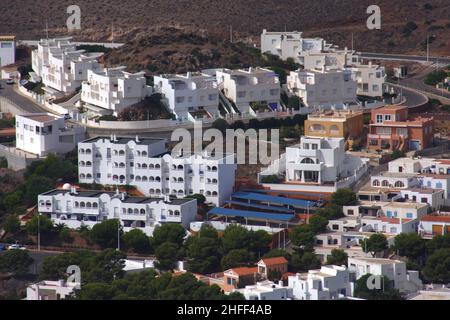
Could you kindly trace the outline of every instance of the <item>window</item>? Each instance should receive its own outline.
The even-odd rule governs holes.
[[[395,183],[395,187],[398,188],[404,188],[405,186],[403,182],[402,181],[398,181]]]
[[[373,183],[374,188],[375,187],[379,187],[380,185],[380,181],[378,180],[374,180]]]
[[[382,123],[383,121],[383,116],[381,115],[377,115],[376,118],[376,122],[378,123]]]

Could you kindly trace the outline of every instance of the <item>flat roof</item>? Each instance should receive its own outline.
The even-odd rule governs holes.
[[[136,142],[136,137],[129,137],[124,136],[120,137],[116,137],[116,141],[112,143],[119,144],[127,144],[131,141],[133,141],[137,144],[142,145],[149,145],[162,141],[167,141],[167,139],[161,138],[143,137],[139,137],[139,142]],[[97,142],[101,140],[107,140],[111,141],[111,137],[109,136],[98,136],[84,141],[80,143],[93,143]]]
[[[258,220],[279,221],[287,222],[295,218],[295,215],[291,214],[287,214],[267,213],[251,211],[237,210],[222,208],[214,208],[208,212],[208,215],[214,215],[232,217],[239,217]]]
[[[227,201],[224,203],[228,204],[241,206],[266,210],[277,212],[288,213],[294,214],[294,210],[281,207],[265,205],[249,203],[245,202],[237,201]]]
[[[54,121],[60,119],[60,117],[55,116],[48,114],[29,114],[27,115],[18,115],[21,117],[25,118],[39,122],[47,122]]]
[[[258,201],[270,203],[275,204],[280,204],[297,207],[302,208],[312,207],[316,205],[316,202],[303,200],[272,196],[263,194],[244,192],[237,192],[232,195],[232,198],[236,198],[241,199]]]
[[[0,41],[15,41],[16,39],[16,37],[11,35],[0,35]]]

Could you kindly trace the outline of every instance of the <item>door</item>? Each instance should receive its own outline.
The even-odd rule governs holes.
[[[439,225],[433,225],[432,228],[433,235],[443,235],[443,226]]]

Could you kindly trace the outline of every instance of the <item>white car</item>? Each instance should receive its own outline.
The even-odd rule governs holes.
[[[15,84],[15,83],[14,79],[7,79],[6,82],[6,84],[11,85]]]
[[[10,245],[8,248],[8,250],[26,250],[26,248],[25,247],[18,244],[12,244],[14,245]]]

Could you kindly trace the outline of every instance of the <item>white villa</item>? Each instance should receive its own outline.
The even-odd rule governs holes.
[[[88,70],[98,70],[102,67],[98,60],[104,53],[88,53],[83,50],[77,50],[75,44],[71,43],[71,38],[56,38],[54,39],[41,39],[36,50],[32,51],[32,66],[35,73],[42,78],[43,84],[49,88],[44,89],[51,95],[55,96],[68,94],[74,92],[77,88],[81,87],[83,81],[87,79]]]
[[[384,92],[384,85],[386,78],[385,68],[381,66],[370,63],[367,65],[359,64],[352,67],[352,76],[353,80],[357,82],[357,94],[362,96],[377,97],[382,97]]]
[[[353,66],[359,64],[361,59],[359,55],[355,51],[349,50],[346,48],[342,50],[336,49],[327,51],[315,52],[306,51],[301,53],[299,62],[305,70],[320,70],[325,67],[326,68],[333,68],[344,69],[349,66]]]
[[[125,233],[135,229],[140,229],[150,237],[153,233],[155,227],[166,223],[178,223],[187,229],[192,221],[195,221],[197,212],[197,201],[194,199],[169,199],[169,197],[162,198],[130,197],[126,193],[98,191],[78,191],[73,187],[68,186],[67,189],[59,190],[55,190],[39,195],[38,200],[38,206],[39,214],[48,216],[55,224],[64,224],[73,230],[84,225],[92,227],[96,224],[109,219],[119,219]]]
[[[393,283],[395,288],[402,292],[413,293],[423,289],[422,281],[420,280],[418,271],[408,271],[406,268],[406,263],[402,261],[386,259],[364,257],[352,258],[350,257],[348,261],[349,270],[356,273],[356,280],[367,274],[371,274],[375,276],[386,276]],[[383,283],[381,280],[379,289],[382,289]]]
[[[292,288],[283,286],[282,282],[279,284],[267,280],[265,281],[256,283],[255,285],[250,285],[243,288],[234,290],[234,292],[239,292],[244,296],[246,300],[253,301],[270,301],[287,300],[291,300],[293,296],[293,292]]]
[[[220,90],[223,90],[225,96],[235,104],[241,113],[246,113],[250,111],[250,106],[253,102],[266,104],[270,110],[279,110],[280,106],[280,100],[281,88],[279,79],[277,74],[269,69],[259,68],[253,68],[236,70],[222,69],[216,70],[216,75]]]
[[[152,90],[151,87],[146,85],[145,73],[141,72],[133,74],[125,72],[126,66],[114,68],[107,68],[99,70],[88,70],[87,75],[87,80],[82,83],[81,97],[81,101],[86,103],[85,107],[97,109],[96,107],[109,110],[116,116],[124,109],[141,101],[151,94]]]
[[[169,155],[165,146],[166,140],[150,138],[120,138],[112,137],[99,137],[87,140],[78,144],[79,176],[80,183],[98,183],[104,185],[130,185],[135,186],[143,193],[148,196],[172,195],[182,198],[194,194],[203,194],[209,202],[218,206],[228,200],[233,191],[237,166],[235,163],[233,154],[217,155],[196,154],[190,155]]]
[[[215,77],[204,73],[193,73],[189,72],[185,75],[166,75],[154,76],[154,88],[155,92],[161,93],[168,102],[169,109],[180,119],[189,119],[189,114],[194,114],[199,111],[208,113],[215,116],[219,114],[219,98],[218,85]]]
[[[286,149],[286,153],[282,155],[280,159],[276,161],[268,168],[262,171],[259,176],[259,181],[263,186],[272,190],[283,191],[293,191],[316,192],[332,193],[341,188],[349,187],[364,175],[367,170],[368,159],[363,159],[349,154],[345,152],[345,140],[342,138],[324,138],[310,137],[302,136],[300,144]],[[280,183],[268,183],[266,179],[270,176],[279,176]]]
[[[303,274],[298,274],[288,277],[288,287],[292,288],[294,297],[297,300],[334,300],[343,299],[349,296],[353,296],[354,284],[354,275],[344,266],[324,266],[318,270],[311,270],[307,273]]]
[[[0,68],[9,65],[14,64],[16,59],[16,40],[15,36],[4,36],[0,35]]]
[[[76,282],[67,282],[63,280],[58,281],[42,281],[28,286],[26,292],[26,300],[32,301],[45,300],[62,300],[67,298],[73,295],[76,289],[81,289],[81,284]]]
[[[299,70],[291,72],[287,79],[286,87],[290,93],[297,96],[302,99],[304,104],[308,107],[319,107],[328,108],[335,107],[342,108],[346,104],[357,104],[357,86],[356,82],[352,80],[351,72],[347,70],[335,69],[326,69],[324,66],[322,69],[306,70]]]
[[[76,147],[78,142],[85,139],[85,128],[81,126],[67,126],[63,117],[59,117],[51,114],[44,113],[40,114],[20,115],[16,116],[16,148],[39,156],[45,156],[50,153],[63,154],[73,151]]]
[[[304,52],[321,52],[327,45],[323,38],[303,38],[302,33],[297,31],[289,32],[269,32],[264,29],[261,38],[261,52],[264,53],[268,52],[279,57],[284,60],[292,58],[298,63],[300,54]]]

